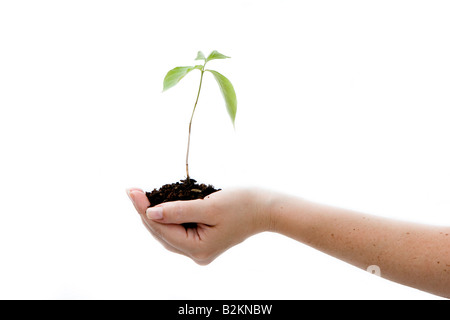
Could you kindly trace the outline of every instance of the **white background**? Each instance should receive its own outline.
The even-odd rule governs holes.
[[[443,225],[450,225],[450,109],[450,5],[448,1],[250,1],[103,1],[0,1],[0,299],[433,299],[437,297],[379,278],[278,234],[260,234],[231,249],[204,268],[186,258],[166,251],[146,231],[125,193],[127,187],[140,187],[149,190],[183,178],[188,121],[195,97],[200,73],[193,71],[174,88],[162,94],[162,81],[166,72],[176,66],[193,64],[198,50],[217,50],[233,58],[210,62],[209,67],[225,74],[235,86],[239,103],[235,131],[228,117],[220,92],[211,75],[206,75],[193,126],[190,171],[195,179],[226,189],[235,186],[260,186],[351,209],[387,217]]]

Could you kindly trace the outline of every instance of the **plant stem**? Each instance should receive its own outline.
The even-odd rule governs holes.
[[[206,61],[202,69],[200,70],[201,72],[200,82],[197,96],[192,113],[189,124],[189,129],[188,140],[186,158],[186,166],[187,182],[191,181],[190,180],[188,162],[190,146],[190,143],[191,129],[193,117],[195,112],[196,108],[199,98],[202,85],[202,83],[204,72],[204,68],[206,64]]]

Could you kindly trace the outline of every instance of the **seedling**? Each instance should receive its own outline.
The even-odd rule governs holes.
[[[218,72],[210,69],[205,69],[207,63],[212,60],[219,59],[224,59],[231,58],[214,50],[207,58],[201,51],[199,51],[195,60],[203,60],[205,64],[201,65],[177,67],[168,72],[164,79],[163,88],[163,92],[173,87],[184,77],[190,72],[194,70],[200,70],[201,73],[199,87],[189,124],[189,128],[186,158],[186,172],[187,180],[190,181],[189,168],[189,158],[190,142],[192,122],[195,111],[198,103],[202,85],[204,73],[209,72],[213,75],[219,86],[225,101],[226,108],[234,127],[237,108],[237,103],[236,94],[232,84],[227,78]]]
[[[226,59],[231,58],[213,50],[207,58],[200,50],[195,60],[202,60],[205,62],[201,65],[176,67],[168,72],[164,79],[163,88],[163,92],[173,87],[192,70],[200,70],[200,81],[198,91],[190,119],[189,124],[189,129],[186,156],[186,179],[179,182],[163,185],[159,190],[155,189],[151,192],[146,192],[146,194],[151,206],[157,205],[163,202],[181,200],[185,200],[202,199],[210,194],[219,190],[210,185],[201,184],[197,184],[195,179],[190,178],[189,169],[189,155],[191,131],[192,123],[194,115],[199,99],[202,87],[203,78],[206,71],[211,73],[214,77],[218,84],[225,101],[225,105],[234,127],[237,108],[236,94],[232,84],[227,78],[217,71],[205,68],[208,62],[218,59]],[[184,224],[186,228],[195,227],[195,223]]]

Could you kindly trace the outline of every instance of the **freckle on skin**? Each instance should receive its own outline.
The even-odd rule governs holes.
[[[334,237],[334,235],[335,234],[331,233],[331,237]]]

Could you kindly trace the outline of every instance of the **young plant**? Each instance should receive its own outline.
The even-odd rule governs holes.
[[[190,120],[186,157],[186,169],[187,181],[190,181],[189,170],[189,166],[188,162],[189,158],[190,141],[192,121],[197,105],[201,91],[204,73],[207,72],[211,73],[214,77],[218,84],[225,101],[226,108],[234,126],[237,108],[237,103],[236,94],[232,84],[227,78],[218,72],[210,69],[204,69],[207,63],[212,60],[231,58],[214,50],[207,58],[201,51],[199,51],[195,60],[202,60],[204,61],[203,65],[187,66],[177,67],[169,71],[164,79],[163,92],[173,87],[184,77],[193,70],[199,70],[201,73],[199,86],[197,95]]]

